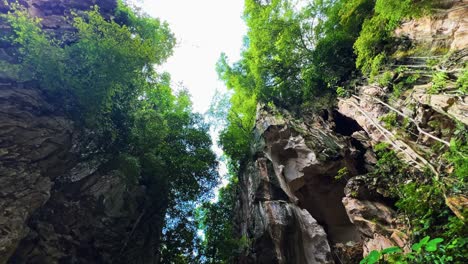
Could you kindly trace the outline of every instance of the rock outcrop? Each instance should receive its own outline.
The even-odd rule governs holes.
[[[26,9],[29,14],[34,17],[40,18],[42,26],[47,30],[53,31],[57,34],[61,35],[66,31],[74,31],[70,24],[70,19],[73,12],[78,13],[89,10],[95,6],[98,6],[102,14],[107,17],[111,17],[117,5],[117,0],[56,0],[52,1],[48,0],[8,0],[0,2],[0,12],[5,13],[11,9],[12,4],[19,3],[21,7]]]
[[[464,49],[468,47],[468,19],[466,16],[468,5],[465,1],[460,1],[448,0],[443,3],[439,12],[432,16],[426,16],[422,18],[405,22],[396,32],[396,37],[407,37],[414,43],[418,45],[425,45],[435,49],[447,49],[452,51]]]
[[[54,108],[44,100],[37,89],[33,89],[8,81],[2,81],[0,88],[0,145],[0,215],[0,229],[1,233],[0,244],[0,263],[4,263],[15,250],[21,239],[28,235],[29,229],[26,223],[32,213],[46,203],[49,198],[54,179],[59,176],[74,158],[71,149],[73,145],[73,123],[62,115],[54,113]]]
[[[20,84],[4,80],[0,84],[0,230],[0,263],[147,263],[137,258],[146,258],[143,243],[152,234],[141,218],[146,199],[144,187],[131,182],[115,171],[109,171],[103,168],[112,157],[101,152],[95,143],[97,135],[79,129],[55,107],[50,104],[48,99],[32,84]],[[147,255],[152,255],[152,250],[148,249]]]
[[[144,186],[128,179],[107,165],[117,157],[103,149],[100,140],[105,137],[96,131],[85,130],[66,116],[60,104],[46,94],[33,82],[22,83],[3,72],[0,75],[0,263],[152,263],[155,254],[154,243],[150,240],[157,236],[154,216],[145,214],[148,197]],[[115,0],[97,1],[93,0],[67,1],[24,0],[19,2],[31,15],[41,18],[42,27],[59,37],[66,37],[74,32],[66,17],[72,12],[80,13],[98,3],[102,13],[109,18],[117,4]],[[0,43],[0,61],[15,64],[14,48],[5,43]],[[0,12],[7,12],[10,8],[0,1]],[[9,28],[1,26],[2,33]]]
[[[379,250],[394,246],[409,250],[408,245],[408,236],[404,233],[407,228],[404,224],[399,222],[397,214],[385,201],[382,197],[375,192],[370,191],[367,187],[365,176],[357,176],[349,180],[345,188],[345,196],[342,200],[350,220],[361,233],[363,240],[363,254],[366,255],[373,250]]]
[[[242,236],[247,238],[250,243],[239,262],[244,263],[334,263],[338,263],[344,259],[355,260],[361,258],[363,250],[370,250],[385,246],[377,239],[377,235],[389,240],[393,234],[388,232],[393,226],[394,214],[393,210],[366,191],[369,195],[358,198],[345,195],[346,182],[354,176],[365,173],[375,160],[362,143],[350,135],[363,133],[362,128],[353,121],[335,112],[325,113],[321,116],[316,115],[304,121],[296,121],[285,112],[281,112],[265,107],[259,107],[255,130],[256,138],[253,153],[253,159],[245,165],[240,177],[239,230]],[[367,223],[379,219],[378,223],[371,225]],[[343,178],[338,177],[340,171]],[[397,244],[391,240],[389,244]],[[344,131],[348,134],[339,134]]]
[[[468,96],[461,96],[454,94],[428,94],[427,91],[430,85],[422,85],[414,88],[414,92],[412,94],[412,98],[421,105],[425,105],[429,107],[439,113],[450,117],[451,118],[468,125]]]

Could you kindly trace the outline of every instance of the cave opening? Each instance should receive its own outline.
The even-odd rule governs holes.
[[[363,131],[363,129],[357,122],[357,121],[342,114],[336,110],[333,110],[332,115],[334,123],[335,123],[334,132],[346,136],[350,136],[355,132],[359,131]]]
[[[344,194],[344,188],[347,183],[343,180],[337,181],[334,177],[337,173],[330,173],[330,175],[314,175],[313,171],[304,170],[305,185],[296,191],[296,195],[298,198],[300,207],[307,210],[318,223],[323,226],[328,236],[330,244],[342,243],[345,244],[350,241],[357,242],[361,242],[361,237],[359,232],[349,219],[342,201]]]
[[[346,135],[342,140],[349,146],[341,150],[340,157],[331,157],[325,161],[319,161],[316,152],[311,151],[304,138],[295,135],[288,130],[282,131],[270,131],[270,137],[266,141],[275,142],[268,147],[268,155],[276,166],[277,172],[282,174],[292,193],[297,199],[297,203],[300,208],[307,210],[310,214],[324,229],[336,263],[340,263],[344,253],[358,258],[362,257],[362,235],[350,220],[342,201],[345,196],[344,189],[350,177],[363,174],[367,171],[364,155],[367,149],[357,139],[350,137],[354,132],[363,130],[353,119],[342,116],[338,119],[334,119],[340,131]],[[345,167],[349,170],[347,175],[339,179],[336,178],[338,171]]]

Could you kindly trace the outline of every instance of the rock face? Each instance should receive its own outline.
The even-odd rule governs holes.
[[[49,103],[47,98],[32,84],[19,84],[3,80],[0,84],[0,224],[0,263],[148,263],[142,260],[151,257],[151,248],[147,248],[148,253],[137,252],[140,259],[130,253],[138,247],[145,248],[143,244],[151,234],[145,222],[152,219],[141,220],[146,197],[144,188],[129,181],[115,171],[107,171],[102,168],[111,157],[102,154],[94,143],[95,135],[75,128],[74,124]]]
[[[0,87],[0,117],[1,123],[0,144],[0,215],[0,229],[1,233],[0,244],[0,262],[4,263],[14,251],[21,239],[27,235],[29,230],[26,224],[26,220],[49,199],[53,180],[64,170],[73,159],[71,152],[73,137],[73,124],[62,116],[53,112],[53,107],[42,99],[38,90],[23,87],[11,82],[3,82]]]
[[[414,92],[411,97],[420,104],[429,106],[437,112],[450,117],[463,123],[468,126],[468,96],[461,96],[446,94],[437,94],[433,95],[426,93],[427,85],[423,85],[414,88]]]
[[[275,175],[271,164],[266,158],[260,158],[254,162],[250,163],[242,177],[243,193],[240,206],[239,217],[241,221],[242,236],[254,241],[252,247],[253,251],[245,252],[245,256],[241,257],[239,263],[331,263],[332,259],[325,231],[309,213],[288,200],[288,196],[280,186],[280,180]]]
[[[394,215],[389,207],[382,203],[345,197],[345,188],[347,180],[353,176],[364,173],[372,161],[372,154],[368,154],[364,146],[350,135],[358,131],[363,132],[359,125],[336,112],[324,113],[323,117],[317,116],[301,122],[296,121],[285,112],[280,113],[266,107],[259,107],[255,131],[257,139],[254,145],[254,158],[245,165],[240,177],[239,230],[242,236],[247,238],[251,243],[240,259],[239,263],[334,263],[346,259],[359,259],[362,255],[362,248],[378,248],[369,244],[376,242],[369,238],[379,233],[376,227],[371,231],[358,221],[363,220],[362,214],[369,218],[369,212],[382,219],[391,222]],[[340,170],[346,172],[342,179],[335,178]],[[339,133],[347,130],[347,135]],[[386,238],[392,234],[381,235]]]
[[[108,17],[112,14],[117,5],[117,0],[56,0],[52,1],[48,0],[21,0],[17,1],[13,0],[8,0],[0,2],[0,11],[6,13],[10,8],[11,4],[18,2],[22,7],[26,8],[27,12],[34,17],[37,17],[41,19],[41,23],[45,29],[52,30],[60,34],[61,33],[66,30],[73,30],[69,23],[68,19],[73,12],[81,13],[82,12],[90,9],[95,6],[98,6],[102,14]]]
[[[401,231],[407,228],[397,221],[397,213],[382,200],[375,199],[379,197],[376,193],[373,193],[366,189],[365,176],[358,176],[349,180],[345,188],[345,196],[342,200],[348,215],[351,221],[362,234],[363,242],[363,252],[366,256],[371,250],[379,250],[394,246],[398,246],[406,250],[409,250],[407,243],[408,239],[407,235]]]
[[[369,85],[360,87],[358,96],[351,97],[346,99],[339,99],[338,107],[338,111],[345,116],[354,120],[362,127],[371,140],[370,145],[374,145],[380,142],[386,142],[393,145],[395,149],[401,152],[402,157],[407,163],[412,164],[421,169],[425,164],[420,162],[420,155],[410,147],[408,145],[404,140],[394,137],[394,132],[385,128],[380,118],[390,113],[391,111],[388,107],[382,104],[378,101],[385,95],[383,88],[373,85]]]
[[[396,32],[397,37],[407,37],[413,42],[420,44],[426,44],[434,48],[445,48],[453,51],[463,49],[468,47],[468,19],[466,15],[468,8],[467,1],[447,0],[440,11],[433,16],[408,21],[401,26]]]
[[[156,236],[154,228],[155,218],[145,214],[145,207],[148,203],[145,188],[126,178],[116,171],[110,170],[108,164],[116,158],[99,147],[100,134],[93,131],[83,130],[64,114],[58,103],[46,95],[33,83],[20,83],[0,73],[0,263],[152,263],[155,257],[152,239]],[[20,2],[30,14],[41,18],[43,27],[52,33],[64,37],[73,30],[65,17],[73,11],[80,12],[86,10],[98,3],[102,13],[109,18],[117,4],[115,0],[96,1],[92,0],[68,1],[25,0]],[[0,42],[0,60],[15,64],[13,48]],[[9,8],[0,1],[0,12],[7,12]],[[9,29],[1,26],[2,32]]]

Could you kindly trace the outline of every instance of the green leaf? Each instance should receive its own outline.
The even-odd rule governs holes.
[[[421,243],[416,243],[412,245],[412,250],[417,251],[421,249],[422,245]]]
[[[412,250],[418,251],[425,245],[426,245],[430,238],[431,237],[427,236],[425,237],[421,240],[421,241],[417,243],[412,246]]]
[[[412,260],[416,259],[415,258],[415,256],[411,253],[405,255],[407,259]]]
[[[425,250],[429,252],[433,252],[437,250],[438,246],[436,246],[444,240],[441,238],[436,238],[431,240],[430,240],[425,247]]]
[[[366,257],[367,261],[367,264],[372,264],[377,263],[377,262],[380,258],[381,257],[381,253],[379,251],[375,250],[374,250],[369,253],[370,254]]]
[[[401,248],[394,246],[396,247],[390,247],[382,250],[381,253],[381,254],[385,254],[400,253],[402,252]]]

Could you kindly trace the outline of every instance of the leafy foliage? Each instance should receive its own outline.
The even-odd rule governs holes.
[[[390,129],[397,126],[398,125],[397,120],[398,116],[397,113],[393,112],[390,113],[380,117],[380,119],[383,123],[384,122],[385,127],[389,128]]]
[[[384,144],[378,144],[375,148],[378,158],[375,170],[370,174],[374,177],[374,181],[368,185],[387,190],[384,194],[389,197],[393,197],[398,199],[396,205],[399,210],[409,221],[407,224],[411,229],[410,231],[413,239],[421,238],[429,235],[434,237],[438,237],[448,242],[444,247],[439,248],[437,252],[429,251],[434,247],[430,247],[428,253],[416,252],[413,259],[410,254],[404,258],[395,258],[395,262],[391,262],[389,258],[385,258],[388,263],[431,263],[442,259],[446,262],[439,263],[457,263],[463,259],[463,255],[467,253],[463,248],[467,241],[466,234],[466,225],[463,220],[457,217],[447,205],[445,196],[448,191],[456,193],[461,191],[457,189],[463,188],[459,181],[455,181],[454,176],[449,175],[451,181],[444,182],[433,178],[430,172],[421,173],[404,163],[397,157],[396,153],[388,149],[388,145]],[[383,254],[373,253],[365,261],[379,260]],[[366,263],[377,263],[375,262],[363,262]],[[407,262],[397,262],[401,260]],[[423,244],[428,241],[424,240]]]
[[[382,76],[378,79],[378,82],[380,86],[384,87],[388,86],[391,82],[393,78],[393,73],[390,71],[385,71]]]
[[[275,0],[265,3],[253,0],[246,0],[244,17],[249,30],[246,38],[241,60],[230,65],[225,55],[221,56],[217,66],[219,76],[233,92],[230,100],[227,127],[221,134],[220,141],[225,152],[234,162],[238,162],[248,155],[257,102],[270,103],[297,113],[304,108],[321,109],[329,107],[333,104],[334,89],[328,89],[346,81],[355,70],[353,48],[354,41],[358,37],[362,23],[373,6],[366,1],[353,9],[351,13],[341,14],[348,1],[315,1],[298,9],[296,0]]]
[[[448,77],[446,73],[442,72],[436,72],[433,74],[432,81],[432,85],[430,89],[428,91],[429,94],[437,94],[441,92],[447,85]]]
[[[468,66],[465,66],[462,73],[457,80],[457,86],[461,94],[466,95],[468,94]]]
[[[146,80],[152,77],[154,73],[150,68],[152,64],[158,64],[164,61],[171,52],[175,40],[166,25],[159,25],[158,19],[151,25],[149,34],[146,27],[128,26],[122,26],[113,21],[105,21],[96,8],[86,13],[86,18],[75,16],[73,26],[77,29],[76,40],[69,45],[62,45],[61,40],[49,38],[39,27],[39,21],[30,19],[25,12],[19,10],[6,16],[7,20],[13,29],[12,43],[18,45],[19,49],[23,79],[33,79],[39,81],[41,87],[56,97],[66,102],[69,112],[83,115],[87,122],[94,125],[103,121],[103,116],[110,114],[114,107],[118,107],[119,101],[131,104],[147,85]],[[135,21],[150,21],[149,17],[137,20]],[[77,109],[71,107],[77,102]]]
[[[220,142],[226,154],[236,163],[244,159],[249,152],[252,130],[255,120],[257,101],[257,95],[251,90],[247,88],[254,82],[251,77],[244,74],[239,63],[231,68],[228,64],[226,56],[222,56],[217,66],[217,69],[221,79],[224,80],[227,86],[234,91],[230,99],[222,104],[219,104],[216,111],[225,112],[224,117],[227,122],[226,126],[220,136]]]
[[[338,88],[337,86],[336,93],[338,97],[348,97],[349,95],[349,94],[343,87],[339,86]]]
[[[368,256],[361,261],[360,264],[368,264],[381,263],[380,260],[383,260],[384,263],[399,263],[403,264],[410,263],[447,263],[454,259],[449,256],[444,255],[444,246],[440,246],[438,245],[445,240],[441,238],[437,238],[431,239],[428,235],[412,246],[412,251],[403,254],[403,250],[398,247],[390,247],[379,251],[375,250],[371,251]]]
[[[459,123],[456,132],[456,136],[451,139],[450,143],[450,147],[449,151],[445,155],[445,159],[453,165],[454,169],[453,175],[457,177],[462,181],[465,182],[468,175],[468,134],[465,124]]]
[[[429,12],[434,2],[429,0],[418,1],[406,0],[397,1],[375,0],[370,0],[366,2],[375,2],[372,16],[367,17],[363,24],[361,33],[354,44],[354,48],[357,56],[356,62],[356,66],[360,68],[364,74],[370,74],[371,77],[376,75],[380,69],[386,56],[395,44],[392,35],[393,31],[400,23],[403,18],[414,18],[420,16]],[[350,2],[348,6],[352,9],[357,5],[361,5],[364,0],[355,0]]]
[[[214,203],[204,203],[199,210],[200,229],[204,231],[204,238],[202,244],[202,252],[200,252],[203,256],[203,263],[233,263],[234,257],[238,254],[238,250],[242,242],[235,238],[235,232],[233,220],[236,212],[233,210],[237,200],[237,194],[236,190],[237,184],[233,178],[227,186],[220,189],[218,201]]]

